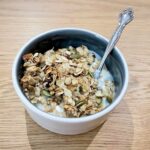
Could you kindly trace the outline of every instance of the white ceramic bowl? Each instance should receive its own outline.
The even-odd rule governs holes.
[[[43,52],[49,49],[53,46],[57,48],[64,47],[71,45],[76,47],[82,45],[80,44],[86,45],[89,49],[93,50],[100,55],[102,55],[106,47],[108,40],[99,34],[88,30],[76,28],[62,28],[58,29],[55,29],[41,34],[33,38],[22,47],[18,53],[15,59],[12,70],[12,75],[13,83],[15,90],[24,106],[30,116],[36,123],[52,132],[68,135],[78,134],[86,132],[95,128],[104,122],[109,113],[119,104],[123,97],[126,91],[128,83],[128,68],[125,60],[122,54],[118,48],[115,48],[109,57],[106,62],[107,67],[111,72],[114,78],[116,87],[116,96],[112,104],[100,112],[96,113],[96,114],[85,117],[79,118],[63,118],[51,115],[41,111],[32,104],[31,104],[22,91],[21,87],[19,83],[19,78],[21,71],[22,58],[23,54],[30,52],[41,51]]]

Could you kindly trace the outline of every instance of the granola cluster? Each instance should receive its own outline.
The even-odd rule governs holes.
[[[79,117],[94,114],[102,110],[104,107],[102,102],[103,98],[107,98],[110,101],[112,101],[114,92],[114,87],[113,82],[107,81],[105,85],[106,88],[102,89],[98,89],[98,80],[94,79],[93,74],[99,65],[101,60],[98,60],[92,52],[90,52],[86,46],[81,46],[76,48],[70,47],[68,48],[64,48],[56,50],[56,51],[52,49],[47,51],[43,54],[39,53],[32,54],[32,53],[25,54],[23,57],[24,64],[23,65],[24,69],[24,73],[20,81],[24,92],[27,97],[34,105],[38,106],[38,103],[44,107],[43,111],[56,115],[64,117]]]

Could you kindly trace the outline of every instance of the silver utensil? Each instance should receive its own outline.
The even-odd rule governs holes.
[[[100,65],[94,74],[95,78],[98,79],[100,75],[102,69],[104,65],[105,61],[107,57],[110,53],[118,41],[126,25],[134,19],[133,13],[134,13],[132,9],[130,8],[128,8],[124,10],[120,13],[119,18],[119,23],[115,31],[112,36],[110,41],[109,42],[107,46],[104,54],[101,61]]]

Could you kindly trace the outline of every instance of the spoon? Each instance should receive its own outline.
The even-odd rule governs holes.
[[[119,18],[119,23],[115,31],[112,36],[110,41],[109,42],[107,46],[104,54],[101,61],[100,65],[96,71],[95,70],[94,76],[97,80],[100,76],[100,74],[104,65],[105,61],[110,53],[111,52],[118,41],[126,25],[132,21],[134,17],[133,14],[133,10],[130,8],[128,8],[124,10],[120,13]]]

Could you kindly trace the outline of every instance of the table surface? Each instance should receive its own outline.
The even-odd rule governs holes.
[[[29,0],[31,1],[25,0],[1,0],[0,3],[0,71],[0,150],[6,149],[17,150],[49,150],[53,149],[58,150],[110,150],[150,150],[150,57],[150,17],[150,0],[114,0],[116,1],[110,0],[105,1],[103,0],[54,0]],[[64,27],[77,27],[86,28],[102,34],[103,35],[109,38],[111,35],[117,23],[117,19],[119,11],[131,5],[135,11],[135,20],[127,27],[120,40],[117,46],[120,48],[128,63],[130,75],[129,87],[126,95],[123,100],[116,109],[112,112],[110,116],[103,126],[87,133],[73,136],[66,136],[52,133],[42,128],[32,121],[24,109],[16,94],[12,85],[11,70],[13,61],[17,53],[23,44],[27,42],[30,38],[38,34],[53,28]]]

